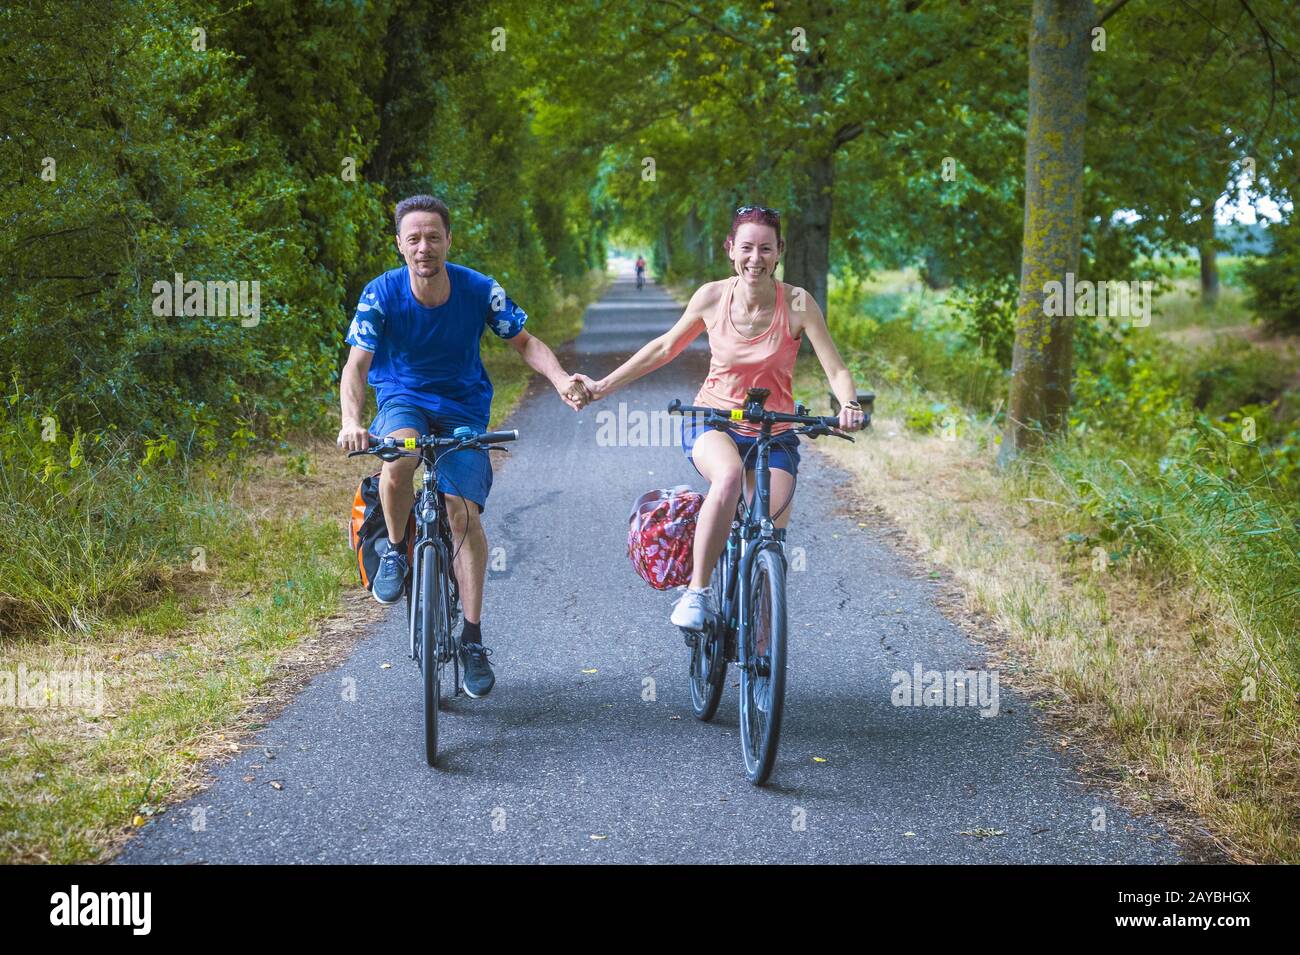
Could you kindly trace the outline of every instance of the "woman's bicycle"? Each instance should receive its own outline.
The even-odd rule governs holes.
[[[410,656],[421,669],[423,684],[423,705],[426,764],[435,766],[438,741],[438,727],[442,671],[449,662],[453,665],[453,695],[460,695],[460,639],[452,633],[459,614],[459,591],[453,568],[454,549],[443,494],[437,490],[437,465],[443,456],[465,450],[508,451],[494,445],[518,439],[518,430],[478,433],[467,427],[458,427],[449,438],[427,435],[416,438],[372,438],[372,446],[366,450],[349,452],[348,457],[369,454],[388,462],[403,457],[420,457],[424,468],[422,485],[414,502],[416,534],[410,580],[406,593]]]
[[[761,428],[744,464],[754,470],[754,497],[748,506],[742,493],[724,550],[712,574],[710,586],[715,610],[702,631],[682,631],[690,652],[689,673],[693,712],[703,722],[715,716],[725,682],[727,662],[734,662],[740,672],[740,721],[742,753],[747,779],[756,786],[765,783],[774,765],[783,713],[787,647],[787,624],[785,530],[775,526],[771,511],[769,454],[774,423],[800,424],[789,432],[814,438],[825,435],[854,440],[838,429],[838,418],[810,416],[801,404],[793,414],[763,410],[770,390],[757,388],[749,390],[742,409],[725,410],[682,405],[677,399],[670,403],[668,413],[703,415],[705,423],[722,429],[741,421]],[[870,424],[870,412],[865,412],[863,428]]]

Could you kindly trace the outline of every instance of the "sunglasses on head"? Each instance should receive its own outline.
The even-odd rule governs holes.
[[[758,213],[774,217],[779,219],[780,215],[779,211],[761,206],[744,205],[735,210],[735,215],[740,216],[753,212],[758,212]]]

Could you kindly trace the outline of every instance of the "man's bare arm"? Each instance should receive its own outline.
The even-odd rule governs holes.
[[[574,391],[574,377],[564,370],[551,349],[540,339],[521,329],[515,336],[505,340],[516,351],[527,365],[548,379],[564,401],[575,410],[580,410],[586,400],[576,399],[570,394]]]
[[[364,449],[369,446],[368,429],[361,419],[364,411],[368,372],[373,356],[372,352],[353,346],[341,375],[340,388],[341,416],[341,428],[337,440],[338,445],[350,451]]]

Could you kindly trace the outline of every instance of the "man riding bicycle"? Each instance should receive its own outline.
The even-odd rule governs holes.
[[[370,446],[370,435],[400,438],[450,434],[460,425],[482,432],[488,426],[493,389],[480,357],[480,340],[485,327],[509,343],[526,364],[549,379],[568,406],[580,411],[587,398],[545,343],[523,329],[528,316],[491,277],[446,260],[451,240],[450,212],[445,203],[428,194],[405,198],[395,206],[396,244],[405,264],[372,280],[363,291],[345,341],[351,346],[340,384],[342,426],[336,442],[349,452]],[[454,568],[464,615],[461,658],[466,694],[477,699],[488,694],[495,682],[480,628],[488,545],[480,518],[493,480],[487,451],[465,450],[439,459],[437,488],[444,495],[455,551]],[[389,538],[371,588],[378,602],[389,605],[401,599],[409,572],[404,533],[414,499],[413,477],[419,459],[407,457],[383,464],[379,493]],[[362,420],[367,379],[376,391],[378,413],[368,428]]]
[[[636,277],[638,289],[642,287],[646,268],[646,261],[642,256],[638,255],[635,264]]]

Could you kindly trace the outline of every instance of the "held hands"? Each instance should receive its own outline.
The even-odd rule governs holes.
[[[603,379],[599,381],[594,380],[584,374],[578,373],[573,376],[581,385],[585,390],[589,397],[589,402],[599,400],[609,394],[613,390],[603,385]]]
[[[593,400],[583,381],[584,376],[575,374],[555,380],[554,384],[562,400],[575,411],[579,411]]]
[[[608,392],[601,389],[600,384],[584,374],[576,373],[555,383],[557,391],[566,404],[576,411],[582,410],[586,405],[605,396]]]

